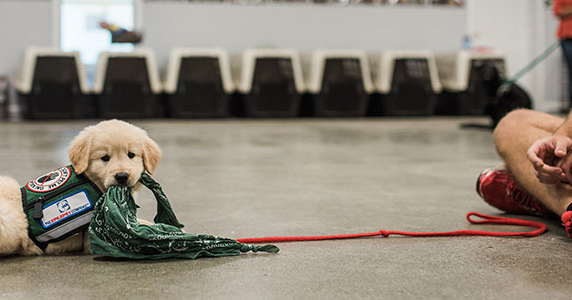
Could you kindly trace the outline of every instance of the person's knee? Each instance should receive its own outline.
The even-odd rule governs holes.
[[[512,111],[502,118],[496,127],[494,131],[494,143],[496,147],[498,152],[502,155],[505,151],[509,151],[510,146],[512,137],[526,126],[531,121],[532,115],[535,112],[527,109],[518,109]]]
[[[518,109],[510,112],[504,117],[500,120],[496,127],[494,131],[495,136],[498,134],[502,135],[506,133],[514,133],[514,130],[518,128],[522,128],[524,124],[528,123],[531,119],[533,113],[535,112],[527,109]]]
[[[538,112],[528,109],[524,109],[520,108],[522,109],[517,109],[510,112],[504,117],[500,120],[499,124],[504,123],[503,125],[511,125],[518,124],[522,125],[523,122],[528,122],[534,115],[538,113]]]

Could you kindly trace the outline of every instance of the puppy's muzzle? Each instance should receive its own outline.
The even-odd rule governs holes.
[[[127,182],[129,178],[129,174],[125,172],[119,172],[115,174],[114,177],[117,183],[121,185],[125,185]]]

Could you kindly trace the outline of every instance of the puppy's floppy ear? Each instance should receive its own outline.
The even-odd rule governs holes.
[[[145,169],[149,174],[153,174],[153,173],[159,162],[162,156],[162,153],[157,143],[147,136],[143,139],[143,162]]]
[[[84,172],[87,168],[89,163],[91,142],[91,135],[89,130],[85,129],[77,136],[72,141],[68,151],[69,158],[72,165],[76,173],[80,174]]]

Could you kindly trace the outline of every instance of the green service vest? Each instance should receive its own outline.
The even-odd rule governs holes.
[[[101,197],[102,193],[95,184],[81,174],[76,174],[71,164],[58,169],[41,176],[34,180],[29,182],[21,188],[23,208],[29,223],[28,235],[38,247],[44,250],[49,243],[62,240],[86,229],[91,221],[92,211],[96,201]]]

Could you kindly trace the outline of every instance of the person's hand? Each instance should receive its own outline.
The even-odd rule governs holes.
[[[527,152],[527,157],[534,167],[536,176],[540,182],[547,184],[555,184],[563,182],[572,182],[572,159],[569,154],[572,152],[572,140],[566,136],[562,135],[556,135],[536,140]]]
[[[570,184],[571,182],[572,184],[572,151],[568,151],[567,155],[564,157],[557,160],[556,167],[558,167],[562,169],[566,177],[566,182]]]

